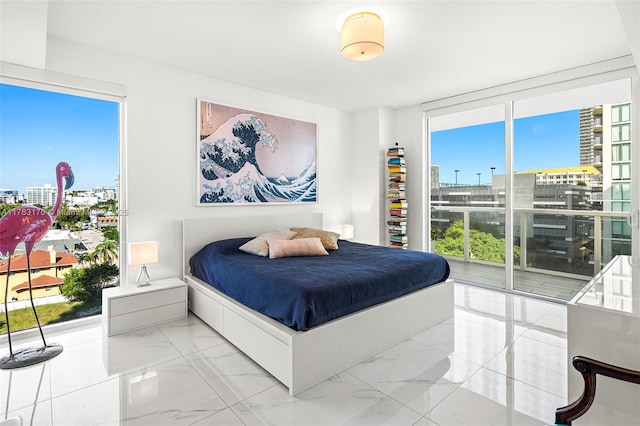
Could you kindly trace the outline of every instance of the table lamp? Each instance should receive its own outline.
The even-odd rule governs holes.
[[[138,287],[149,285],[151,281],[147,271],[146,265],[152,263],[156,263],[158,259],[157,241],[148,241],[150,242],[128,243],[128,264],[132,266],[141,265],[141,268],[136,281]]]
[[[354,226],[350,224],[344,224],[339,227],[340,238],[346,240],[354,238]]]

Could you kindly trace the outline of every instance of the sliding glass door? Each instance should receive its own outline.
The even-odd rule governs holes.
[[[514,265],[513,285],[514,289],[565,300],[569,300],[617,254],[631,254],[631,230],[625,219],[631,211],[631,189],[630,78],[521,100],[514,103],[514,164],[513,183],[516,190],[514,200],[514,246],[519,248],[520,262]]]
[[[561,83],[555,91],[547,87],[516,92],[498,96],[502,102],[485,107],[464,109],[463,103],[428,112],[426,122],[430,172],[429,195],[429,228],[432,250],[448,257],[452,266],[452,276],[456,280],[526,292],[556,299],[570,300],[616,255],[632,253],[632,230],[627,220],[637,202],[632,187],[634,174],[632,133],[631,76],[605,81],[599,75],[592,84]],[[487,104],[486,99],[469,105]]]
[[[504,288],[505,242],[505,217],[504,213],[505,189],[504,169],[505,159],[505,126],[503,105],[437,117],[431,121],[431,213],[430,217],[431,241],[435,252],[448,257],[459,281],[466,280],[490,286]]]

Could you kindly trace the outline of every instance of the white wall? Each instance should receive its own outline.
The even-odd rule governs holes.
[[[356,241],[372,244],[388,245],[386,220],[388,215],[387,184],[387,165],[386,150],[396,144],[405,148],[407,167],[407,187],[409,248],[416,250],[426,249],[425,243],[424,208],[426,202],[424,192],[425,172],[424,163],[425,155],[422,131],[422,112],[418,105],[395,110],[384,107],[372,108],[354,113],[354,143],[356,155],[353,167],[353,220]]]
[[[386,152],[390,147],[399,146],[403,146],[404,140],[397,135],[396,116],[396,110],[381,106],[378,110],[379,121],[378,166],[378,171],[381,187],[379,194],[379,204],[380,218],[378,222],[380,229],[380,237],[379,244],[386,246],[389,245],[388,237],[387,222],[389,206],[387,198],[388,188],[387,159]]]
[[[354,113],[354,132],[353,143],[355,152],[353,166],[353,210],[354,240],[362,243],[386,245],[386,149],[394,145],[395,139],[395,110],[383,107],[376,107]]]
[[[45,64],[48,2],[44,1],[37,2],[33,1],[2,1],[0,5],[0,60],[16,64],[37,68],[44,68]]]
[[[423,125],[422,112],[418,106],[412,106],[397,110],[396,117],[397,138],[405,148],[406,168],[407,166],[406,186],[408,207],[407,224],[407,230],[409,241],[409,248],[415,250],[427,250],[425,238],[426,229],[425,222],[428,219],[424,217],[426,204],[425,187],[427,169],[425,152],[426,148],[423,135]]]
[[[159,263],[149,266],[150,276],[157,278],[180,276],[182,270],[181,255],[182,245],[181,222],[183,218],[198,217],[221,218],[285,212],[324,212],[324,229],[333,229],[343,223],[352,223],[352,168],[353,163],[352,116],[348,113],[158,65],[129,57],[124,57],[51,38],[47,41],[46,70],[125,85],[127,94],[127,193],[129,214],[127,220],[128,242],[157,240],[159,245]],[[268,113],[317,122],[319,142],[318,155],[318,203],[310,205],[224,206],[196,207],[196,98]],[[134,277],[132,272],[127,280],[131,283]],[[359,234],[367,231],[357,226]],[[229,227],[235,226],[230,219]]]

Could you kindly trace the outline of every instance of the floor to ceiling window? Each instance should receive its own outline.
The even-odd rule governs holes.
[[[6,296],[11,332],[36,326],[29,302],[32,297],[37,306],[38,316],[42,325],[98,314],[101,310],[100,292],[102,287],[119,284],[120,227],[122,223],[120,151],[122,102],[116,98],[57,86],[19,81],[7,83],[4,78],[0,86],[0,214],[2,222],[3,251],[0,255],[0,300],[3,313]],[[43,221],[42,236],[29,253],[21,223],[11,219],[34,211],[51,218],[52,226]],[[6,333],[5,314],[0,319],[0,334]],[[26,265],[27,255],[31,268],[31,291]],[[9,242],[10,238],[19,243],[14,247]]]
[[[617,254],[631,254],[631,231],[625,219],[631,209],[631,197],[630,114],[624,115],[630,106],[630,78],[519,100],[514,103],[514,170],[513,177],[514,187],[521,188],[514,196],[514,246],[519,248],[521,255],[519,264],[514,265],[513,288],[551,297],[569,300]]]
[[[504,288],[505,280],[501,276],[483,274],[480,265],[505,265],[505,237],[504,202],[505,198],[504,175],[504,137],[505,133],[504,108],[499,105],[434,118],[431,122],[431,168],[436,170],[430,174],[439,178],[431,180],[430,197],[431,242],[435,245],[435,252],[452,258],[452,268],[463,268],[472,262],[476,268],[465,268],[474,281],[482,284]]]
[[[466,109],[464,103],[426,110],[430,167],[439,169],[440,182],[431,182],[429,202],[429,229],[433,250],[448,257],[452,266],[452,275],[463,281],[506,288],[568,301],[617,254],[632,254],[632,230],[626,220],[632,209],[632,176],[633,172],[631,78],[606,79],[598,77],[593,84],[563,83],[555,90],[548,88],[506,93],[473,103]],[[484,137],[492,125],[502,134],[490,143]],[[493,100],[494,106],[478,108],[478,104],[487,104]],[[494,119],[482,121],[483,112]]]

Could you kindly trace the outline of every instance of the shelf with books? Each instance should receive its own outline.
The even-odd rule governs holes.
[[[388,149],[387,154],[388,188],[387,196],[388,204],[388,213],[387,226],[389,237],[389,247],[408,248],[407,223],[408,204],[406,198],[406,167],[404,153],[404,148],[398,146]]]

